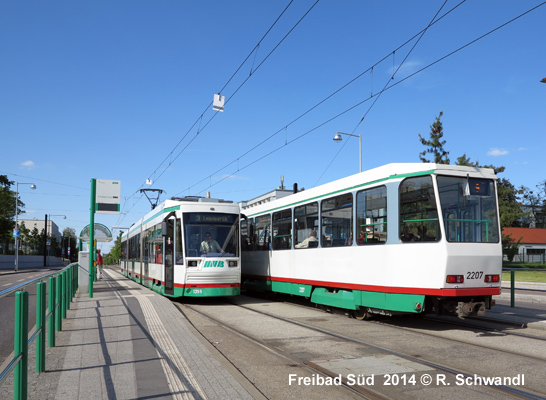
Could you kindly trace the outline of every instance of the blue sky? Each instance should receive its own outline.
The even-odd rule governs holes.
[[[95,221],[110,226],[128,226],[151,209],[140,188],[164,189],[161,201],[174,196],[205,195],[238,201],[250,199],[278,186],[283,174],[286,186],[312,187],[359,172],[358,139],[345,136],[341,144],[331,140],[337,131],[363,136],[363,170],[394,162],[419,162],[419,133],[427,137],[436,116],[443,110],[444,137],[452,162],[463,154],[480,163],[506,166],[505,176],[516,186],[533,187],[545,179],[546,119],[546,85],[539,81],[546,76],[546,55],[543,44],[546,34],[546,4],[501,28],[502,24],[543,3],[529,0],[497,0],[463,1],[428,1],[316,0],[282,1],[248,0],[228,1],[97,1],[90,2],[52,1],[1,2],[0,7],[0,126],[1,144],[0,172],[14,181],[36,183],[37,191],[20,184],[21,200],[26,204],[24,218],[43,219],[45,214],[66,215],[67,219],[53,218],[61,230],[69,226],[78,232],[89,223],[90,178],[120,180],[122,185],[122,216],[96,215]],[[213,94],[220,92],[227,99],[223,114],[212,110]],[[456,8],[428,28],[431,21]],[[394,86],[377,96],[386,85]]]

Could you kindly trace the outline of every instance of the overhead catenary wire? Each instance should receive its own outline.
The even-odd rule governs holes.
[[[424,34],[429,27],[435,24],[452,12],[465,2],[467,0],[463,0],[453,7],[440,17],[436,18],[438,14],[447,2],[446,0],[429,25],[424,29],[418,32],[395,49],[387,54],[373,65],[358,75],[323,99],[283,127],[266,138],[241,155],[238,156],[237,160],[247,155],[276,136],[278,134],[305,116],[337,94],[355,82],[369,71],[373,72],[373,68],[377,66],[390,57],[394,53],[413,41],[417,36]],[[220,172],[235,162],[236,161],[231,161],[210,175],[204,178],[200,181],[181,191],[177,195],[188,190],[192,187],[196,186],[206,180],[211,176]],[[370,98],[374,97],[372,92]],[[345,146],[346,142],[345,142],[342,148]]]
[[[366,99],[363,100],[318,125],[293,139],[287,143],[276,148],[258,158],[242,167],[239,167],[234,173],[245,169],[275,153],[281,149],[304,137],[330,122],[340,117],[348,112],[382,94],[382,93],[395,87],[418,74],[459,52],[493,33],[546,4],[545,1],[502,24],[484,34],[452,51],[441,57],[429,64],[402,79],[387,86],[379,92]],[[228,174],[223,178],[206,188],[202,189],[199,193],[203,192],[218,184],[228,178],[232,174]],[[283,130],[284,127],[245,153],[245,155],[271,138]],[[196,186],[211,176],[207,176],[206,178],[192,185],[180,192],[181,193],[191,188]],[[217,173],[234,163],[236,161],[232,161],[216,172]],[[455,7],[457,7],[467,0],[464,0]],[[304,113],[294,121],[302,117]],[[353,81],[357,79],[356,77]],[[306,113],[310,111],[309,109]]]
[[[395,58],[396,50],[392,52],[393,64],[393,72],[391,77],[389,77],[382,90],[378,96],[376,96],[373,102],[368,109],[364,115],[357,124],[351,133],[354,134],[371,110],[380,98],[383,91],[394,78],[397,73],[421,40],[430,27],[434,24],[439,14],[446,4],[448,0],[445,0],[439,9],[429,23],[426,28],[421,31],[419,36],[417,40],[408,52],[402,61],[396,69],[395,64]],[[347,144],[351,138],[350,136],[348,139],[334,156],[331,162],[327,166],[315,183],[315,187]],[[464,0],[456,6],[458,7],[467,0]],[[372,71],[373,73],[373,66]]]
[[[253,64],[251,73],[237,88],[226,101],[225,104],[226,106],[229,102],[242,87],[247,83],[250,78],[264,63],[280,45],[301,22],[317,4],[321,0],[317,0],[289,31],[254,69]],[[293,2],[292,0],[285,8],[255,46],[252,50],[220,90],[218,93],[223,92],[229,84],[240,71],[253,54],[255,54],[263,41],[285,13]],[[205,123],[204,125],[199,127],[198,131],[186,146],[175,156],[155,179],[157,181],[167,170],[192,143],[217,115],[215,112]],[[155,174],[167,160],[175,151],[194,128],[196,124],[202,120],[206,112],[211,109],[212,101],[206,107],[199,117],[171,151],[154,171],[150,176],[155,176]]]
[[[153,172],[150,176],[151,179],[153,176],[156,183],[168,169],[178,158],[194,141],[198,136],[218,114],[214,113],[205,124],[201,126],[204,114],[211,108],[212,102],[210,102],[197,120],[192,125],[184,135]],[[225,102],[226,106],[235,95],[248,81],[253,74],[258,70],[273,53],[286,39],[303,20],[318,3],[321,0],[316,0],[313,4],[288,32],[256,67],[252,69],[252,73],[244,80]],[[288,9],[294,0],[291,0],[274,22],[241,64],[224,85],[220,91],[224,91],[228,85],[240,71],[252,55],[255,54],[260,45]],[[181,151],[173,158],[172,157],[175,151],[198,123],[200,124],[197,132]],[[156,172],[164,165],[167,160],[169,160],[168,164],[158,176],[155,176]],[[143,187],[143,183],[133,194],[133,197]],[[142,197],[140,195],[138,202]]]

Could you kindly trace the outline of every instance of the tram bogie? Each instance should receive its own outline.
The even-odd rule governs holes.
[[[132,226],[122,238],[122,274],[156,292],[168,297],[202,297],[235,296],[240,294],[241,272],[239,229],[239,205],[228,201],[206,198],[189,197],[167,200]]]
[[[311,189],[259,204],[250,201],[242,211],[247,217],[241,223],[243,283],[250,289],[276,292],[307,297],[314,303],[347,310],[360,320],[377,314],[386,315],[434,313],[456,315],[462,318],[469,316],[482,316],[493,305],[492,296],[500,294],[500,278],[502,266],[502,253],[496,192],[496,177],[491,169],[434,164],[390,164]]]

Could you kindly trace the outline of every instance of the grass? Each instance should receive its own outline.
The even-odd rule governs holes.
[[[515,282],[539,282],[546,283],[546,271],[515,271]],[[511,278],[510,271],[502,271],[502,281],[510,281]]]

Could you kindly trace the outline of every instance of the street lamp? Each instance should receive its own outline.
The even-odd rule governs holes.
[[[16,225],[15,229],[18,230],[18,185],[21,184],[26,184],[31,185],[31,189],[35,190],[36,189],[36,185],[32,183],[22,183],[16,182],[16,214],[15,219]],[[19,246],[18,239],[20,234],[20,230],[15,237],[16,256],[15,261],[15,272],[18,272],[18,250]]]
[[[359,145],[360,165],[360,172],[362,172],[362,135],[355,135],[341,132],[337,132],[333,139],[334,141],[338,143],[342,141],[342,136],[340,135],[345,135],[359,138]]]
[[[45,233],[45,238],[46,244],[45,242],[44,257],[44,268],[46,265],[46,257],[47,243],[48,239],[47,234],[47,230],[48,220],[52,222],[51,217],[61,217],[66,220],[66,216],[64,215],[56,215],[46,214],[45,225],[44,229]],[[49,257],[49,251],[47,251],[47,265],[49,265],[49,260],[48,255]]]

